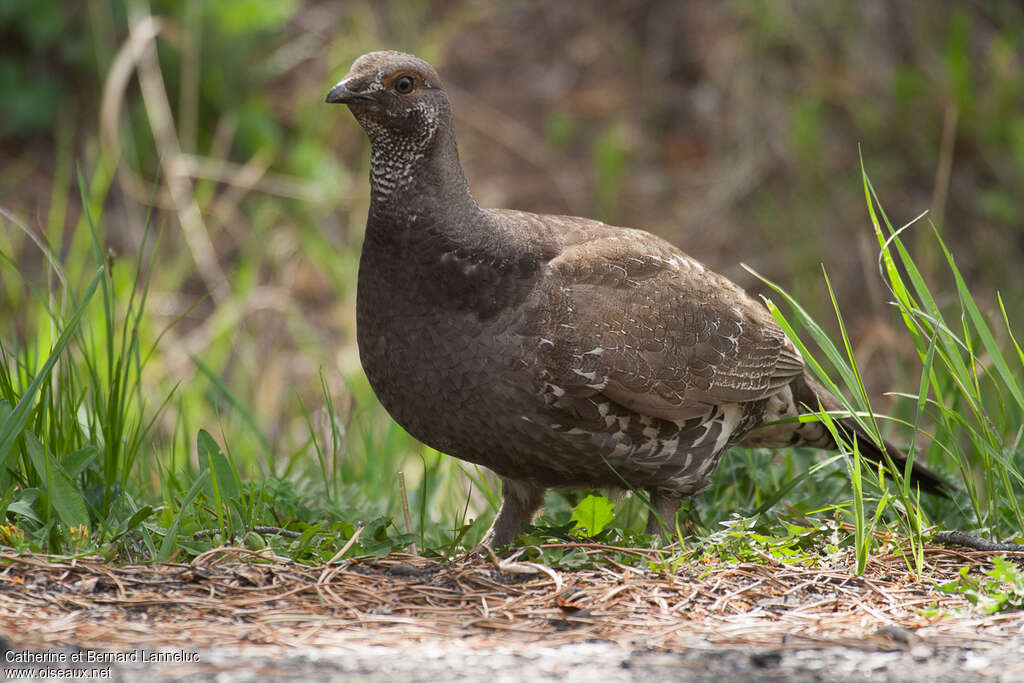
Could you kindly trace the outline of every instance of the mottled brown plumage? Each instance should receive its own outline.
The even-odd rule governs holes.
[[[648,531],[657,531],[659,516],[671,525],[680,500],[704,488],[728,445],[837,447],[819,422],[764,425],[817,407],[838,408],[839,403],[807,375],[799,353],[763,307],[734,284],[654,235],[582,218],[480,208],[469,191],[459,163],[450,105],[438,75],[424,60],[398,52],[374,52],[358,58],[347,77],[331,90],[326,101],[347,104],[372,141],[371,202],[359,273],[357,299],[357,337],[362,363],[375,393],[394,419],[420,441],[455,457],[491,468],[504,480],[501,510],[483,542],[496,547],[510,542],[541,505],[546,487],[633,487],[649,490],[657,515],[651,514]],[[943,480],[915,463],[913,475],[925,489],[939,490]],[[862,451],[878,460],[883,456],[851,421],[843,429],[859,433]],[[906,462],[897,449],[889,448],[895,462]]]

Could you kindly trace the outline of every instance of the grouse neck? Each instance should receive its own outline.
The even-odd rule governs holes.
[[[450,124],[437,130],[433,139],[424,147],[390,144],[386,140],[372,141],[370,178],[371,190],[370,217],[381,219],[397,219],[410,218],[427,221],[445,216],[457,216],[464,219],[483,213],[472,195],[462,171],[453,129]]]

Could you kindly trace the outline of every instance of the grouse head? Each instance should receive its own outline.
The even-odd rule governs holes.
[[[346,104],[369,137],[372,146],[371,165],[371,214],[379,217],[386,213],[399,221],[392,226],[415,220],[412,216],[423,213],[427,205],[445,206],[448,211],[474,212],[479,210],[468,188],[459,163],[450,102],[437,73],[427,62],[412,55],[393,51],[379,51],[363,55],[354,62],[347,76],[331,89],[326,98],[326,102]]]
[[[446,126],[451,118],[451,108],[440,79],[435,70],[426,62],[412,55],[393,51],[379,51],[363,55],[355,61],[346,77],[331,89],[326,98],[326,102],[347,104],[375,147],[402,147],[401,152],[421,154],[434,140],[439,129]]]

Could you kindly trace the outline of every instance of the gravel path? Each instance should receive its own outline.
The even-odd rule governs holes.
[[[138,663],[98,664],[100,675],[77,679],[156,683],[164,681],[215,681],[219,683],[246,683],[252,681],[316,681],[438,683],[461,681],[602,683],[672,681],[889,681],[914,682],[1024,681],[1023,636],[981,649],[918,646],[896,651],[881,651],[837,646],[809,649],[694,648],[672,653],[628,649],[610,643],[586,643],[549,647],[470,649],[451,643],[438,643],[403,649],[369,646],[346,648],[220,648],[187,652],[185,656],[199,661],[156,664],[140,660],[153,657],[138,650]],[[18,664],[7,664],[6,678],[14,677]],[[69,672],[57,673],[51,679],[67,679]],[[49,666],[55,670],[72,665]],[[164,651],[172,655],[183,651]]]

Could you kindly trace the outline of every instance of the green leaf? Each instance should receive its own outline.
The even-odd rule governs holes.
[[[388,527],[391,523],[391,519],[387,517],[380,517],[366,524],[358,542],[359,555],[379,557],[387,555],[396,546],[396,540],[388,536],[387,531]]]
[[[7,506],[7,512],[17,515],[37,524],[42,524],[42,520],[36,512],[33,506],[39,495],[39,490],[35,488],[27,488],[16,493],[16,500]]]
[[[29,458],[40,479],[44,481],[50,502],[62,522],[70,527],[89,526],[89,516],[83,497],[71,478],[32,432],[25,433]]]
[[[197,448],[200,470],[211,470],[212,475],[210,497],[219,503],[223,500],[232,501],[238,501],[240,488],[235,471],[212,436],[205,430],[200,429],[197,440]]]
[[[73,479],[77,477],[95,460],[99,453],[98,448],[94,445],[89,445],[72,453],[65,458],[62,464],[64,471]]]
[[[152,515],[153,515],[154,511],[153,507],[149,505],[145,505],[133,514],[126,523],[123,529],[118,535],[119,537],[130,531]]]
[[[17,492],[16,487],[12,486],[7,491],[0,500],[0,520],[5,519],[6,513],[14,498]]]
[[[613,511],[614,507],[608,499],[602,496],[587,495],[574,509],[570,519],[576,523],[576,527],[588,536],[594,536],[598,534],[609,524],[613,521],[614,517]],[[669,524],[669,519],[664,521]]]

